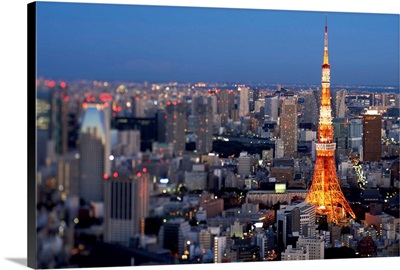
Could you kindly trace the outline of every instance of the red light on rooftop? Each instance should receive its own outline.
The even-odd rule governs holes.
[[[143,175],[139,172],[138,171],[136,175],[138,176],[136,177],[141,177]]]
[[[65,96],[64,99],[65,102],[68,102],[70,100],[69,96]]]
[[[142,170],[144,173],[147,172],[147,168],[143,168]]]
[[[49,81],[47,84],[48,87],[52,88],[56,85],[55,81]]]
[[[113,175],[114,178],[117,178],[118,177],[118,173],[116,172],[114,172]]]
[[[108,174],[104,174],[103,177],[104,179],[108,179],[109,175],[108,177]]]
[[[64,88],[62,89],[66,88],[67,85],[66,82],[61,82],[60,86],[62,87],[60,88]]]
[[[169,101],[168,100],[167,105],[171,105],[171,102]]]

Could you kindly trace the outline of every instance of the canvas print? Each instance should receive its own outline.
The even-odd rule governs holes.
[[[29,130],[28,263],[31,268],[66,268],[259,262],[267,267],[269,262],[295,260],[324,260],[346,258],[399,257],[400,220],[399,205],[400,96],[399,91],[399,15],[271,10],[47,2],[36,2],[28,5],[29,37],[28,112],[31,125]]]

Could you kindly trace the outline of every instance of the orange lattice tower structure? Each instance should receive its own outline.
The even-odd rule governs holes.
[[[333,131],[331,106],[330,83],[330,67],[328,59],[328,29],[325,23],[324,48],[324,52],[322,68],[322,86],[320,112],[318,130],[318,141],[316,144],[316,160],[311,187],[306,198],[307,202],[316,206],[316,215],[326,215],[329,223],[333,223],[337,224],[347,220],[348,215],[355,219],[355,215],[343,194],[339,184],[334,156],[335,154],[336,145],[333,141]]]

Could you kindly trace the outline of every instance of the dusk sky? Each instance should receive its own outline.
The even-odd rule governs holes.
[[[167,82],[171,81],[186,82],[230,82],[301,83],[320,83],[323,52],[323,41],[325,18],[325,12],[249,10],[243,9],[166,7],[127,5],[90,4],[37,2],[37,75],[53,79],[77,79]],[[332,84],[399,85],[399,15],[340,13],[328,12],[329,50]]]

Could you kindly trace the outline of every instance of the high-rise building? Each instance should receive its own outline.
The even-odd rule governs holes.
[[[211,238],[211,233],[207,230],[204,229],[199,232],[199,244],[201,244],[202,245],[204,249],[211,249],[211,243],[212,245]]]
[[[246,152],[241,152],[239,157],[238,158],[238,164],[237,169],[238,167],[238,173],[243,176],[245,176],[250,175],[251,171],[251,156]]]
[[[177,255],[181,255],[184,253],[186,242],[188,239],[188,235],[190,231],[190,227],[189,223],[182,218],[178,218],[170,220],[162,224],[158,235],[160,244],[162,247],[170,250],[172,254]]]
[[[72,151],[62,155],[58,157],[58,173],[57,171],[58,179],[58,188],[61,193],[61,197],[64,201],[67,197],[74,196],[79,196],[79,181],[80,177],[79,168],[79,157],[78,152]]]
[[[372,162],[373,161],[379,162],[381,159],[381,138],[382,116],[375,110],[368,110],[363,117],[363,160]]]
[[[79,145],[80,165],[80,195],[87,203],[91,201],[103,201],[103,179],[104,175],[110,175],[111,164],[110,157],[111,149],[110,136],[110,120],[109,111],[103,105],[99,104],[90,103],[88,104],[84,104],[85,108],[83,113],[80,131]]]
[[[230,117],[230,112],[233,107],[234,102],[234,98],[233,91],[229,90],[221,90],[217,92],[218,102],[218,112],[221,116],[221,125],[224,126],[227,124]]]
[[[154,142],[158,140],[158,127],[157,122],[158,118],[157,116],[144,118],[128,117],[117,116],[117,117],[113,118],[112,128],[119,130],[140,130],[140,143],[141,141],[140,151],[145,152],[147,150],[152,151],[152,147]]]
[[[227,245],[227,241],[226,236],[215,236],[214,239],[214,263],[221,263],[223,258],[224,253]]]
[[[47,156],[48,154],[47,147],[49,139],[51,139],[51,104],[48,92],[37,90],[36,101],[36,125],[37,143],[36,141],[37,147],[36,151],[37,159],[37,166],[39,167],[45,165]]]
[[[297,152],[298,131],[297,112],[297,100],[293,97],[288,97],[282,100],[281,108],[281,112],[280,119],[281,119],[280,126],[281,127],[280,134],[281,139],[284,141],[284,157],[293,157]]]
[[[336,156],[339,157],[340,155],[344,156],[347,154],[347,150],[348,146],[347,147],[348,139],[348,127],[347,118],[335,118],[334,120],[333,118],[334,136],[334,143],[335,141],[337,147],[336,152]]]
[[[117,142],[112,148],[112,152],[113,154],[118,156],[122,155],[127,156],[140,152],[140,131],[138,130],[119,130],[121,131],[117,131]]]
[[[51,138],[54,144],[54,152],[59,155],[68,152],[68,102],[70,98],[67,95],[65,91],[66,83],[62,81],[62,83],[51,88],[52,95],[51,104]]]
[[[361,144],[362,146],[362,130],[363,128],[361,119],[353,118],[355,119],[349,119],[348,124],[348,148],[352,150],[356,150]]]
[[[282,139],[278,139],[276,140],[275,141],[275,158],[279,158],[284,157],[284,141]]]
[[[318,143],[315,144],[316,150],[316,161],[313,176],[312,183],[306,198],[307,202],[314,205],[318,215],[327,216],[328,222],[337,224],[346,220],[348,215],[355,219],[355,215],[348,202],[344,196],[339,184],[335,159],[335,155],[336,143],[333,142],[333,131],[331,105],[330,84],[330,67],[328,57],[328,28],[325,24],[324,47],[324,53],[322,69],[322,85],[321,96],[320,115],[318,129]]]
[[[239,117],[244,117],[248,115],[249,113],[249,106],[250,94],[249,96],[250,91],[249,88],[243,85],[239,86],[238,87],[238,91],[240,92],[239,111]]]
[[[200,153],[208,153],[212,151],[212,147],[213,121],[212,108],[203,103],[199,103],[196,107],[196,114],[197,118],[196,129],[196,150]]]
[[[334,106],[335,112],[335,118],[343,118],[345,117],[346,109],[345,98],[346,94],[346,90],[343,89],[341,90],[336,91],[336,96],[334,101],[335,107]]]
[[[166,132],[167,134],[166,126],[166,122],[167,116],[165,110],[159,110],[156,112],[157,126],[157,141],[163,143],[167,142],[166,141]]]
[[[187,124],[186,105],[181,99],[172,100],[167,102],[166,111],[166,142],[173,143],[174,153],[180,156],[185,150],[186,145],[185,132]]]
[[[132,99],[133,107],[133,116],[137,118],[140,118],[145,117],[145,101],[141,96],[137,95]]]
[[[266,118],[270,120],[271,121],[277,121],[278,117],[279,105],[279,97],[277,96],[266,96],[265,99],[265,112]]]
[[[299,118],[299,126],[301,125],[310,129],[314,131],[316,131],[317,127],[316,123],[318,122],[318,103],[315,95],[313,90],[309,89],[311,90],[307,90],[301,91],[298,100],[299,111],[301,115]]]
[[[113,174],[104,180],[105,186],[105,197],[104,202],[105,210],[104,223],[105,221],[104,232],[104,241],[110,243],[116,243],[126,245],[128,245],[131,237],[140,234],[144,234],[144,221],[149,212],[148,208],[149,202],[149,186],[150,178],[148,173],[141,173],[134,176],[128,176],[122,177],[115,171]]]

